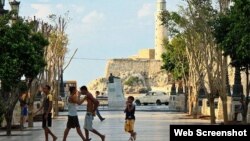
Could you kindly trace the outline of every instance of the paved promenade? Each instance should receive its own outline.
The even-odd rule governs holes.
[[[208,120],[192,119],[188,119],[186,115],[181,113],[163,112],[153,112],[137,111],[136,116],[135,129],[137,133],[137,141],[169,141],[169,124],[206,124],[210,122]],[[129,134],[124,132],[124,113],[120,111],[101,111],[101,114],[107,119],[102,122],[96,117],[94,120],[94,127],[102,133],[106,135],[106,141],[127,141],[129,137]],[[0,140],[3,141],[44,141],[44,135],[43,131],[41,127],[41,122],[35,122],[34,127],[32,128],[25,128],[24,131],[18,131],[16,130],[12,132],[13,136],[8,137],[4,136],[5,132],[0,130]],[[58,141],[62,141],[63,135],[67,120],[67,116],[65,116],[68,112],[64,112],[57,118],[53,120],[53,124],[52,131],[58,136]],[[76,133],[75,129],[72,129],[69,134],[67,141],[81,141],[80,137]],[[79,119],[82,128],[83,125],[85,111],[79,111]],[[93,141],[100,141],[102,140],[92,133],[90,135]],[[50,141],[53,139],[50,137]]]

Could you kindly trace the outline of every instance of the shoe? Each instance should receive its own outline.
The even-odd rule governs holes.
[[[101,121],[105,120],[105,118],[102,118]]]
[[[136,140],[136,136],[137,134],[138,133],[134,132],[134,137],[133,135],[134,140]]]
[[[133,137],[131,136],[128,141],[135,141]]]

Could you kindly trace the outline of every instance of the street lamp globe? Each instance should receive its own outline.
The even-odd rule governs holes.
[[[15,0],[10,0],[9,5],[10,3],[11,9],[11,10],[16,11],[18,13],[19,12],[19,8],[20,2]]]

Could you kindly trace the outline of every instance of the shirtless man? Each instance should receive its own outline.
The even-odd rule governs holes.
[[[81,90],[81,94],[86,96],[85,97],[84,99],[88,100],[87,101],[87,110],[85,118],[84,126],[86,138],[89,139],[89,131],[90,131],[99,136],[102,140],[103,141],[105,141],[105,135],[103,135],[93,128],[93,117],[95,116],[95,112],[97,108],[99,105],[99,103],[88,90],[86,86],[83,86],[79,89]]]

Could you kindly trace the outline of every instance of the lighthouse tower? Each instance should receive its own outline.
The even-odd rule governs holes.
[[[163,43],[164,39],[167,39],[167,30],[165,26],[163,24],[162,26],[162,21],[160,20],[160,16],[163,11],[166,11],[166,1],[164,0],[157,0],[157,10],[155,16],[155,60],[162,60],[162,57],[161,57],[164,52],[164,47]]]

